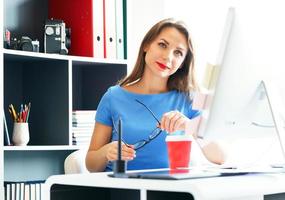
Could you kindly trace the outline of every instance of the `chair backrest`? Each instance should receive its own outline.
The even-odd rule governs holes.
[[[83,148],[85,149],[80,149],[76,151],[73,152],[67,156],[64,162],[64,170],[65,174],[70,174],[83,173],[87,173],[89,172],[86,167],[85,163],[85,159],[87,151],[87,148]]]

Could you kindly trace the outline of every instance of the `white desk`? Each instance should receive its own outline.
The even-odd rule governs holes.
[[[80,198],[69,192],[77,190],[75,186],[82,186],[81,188],[87,188],[100,191],[98,190],[108,189],[104,192],[109,192],[113,190],[119,189],[115,195],[120,200],[120,191],[132,191],[136,198],[129,198],[132,199],[147,200],[154,199],[173,199],[173,195],[178,195],[178,200],[181,193],[181,199],[210,200],[220,200],[224,199],[229,200],[238,200],[242,199],[251,200],[263,199],[264,195],[285,193],[285,174],[256,174],[227,177],[219,177],[198,179],[178,180],[161,180],[139,179],[112,178],[107,176],[107,173],[88,173],[86,174],[62,175],[51,176],[51,177],[47,179],[45,187],[45,197],[49,200],[65,199],[63,196],[68,195],[66,199],[80,199]],[[63,186],[60,198],[55,198],[54,191],[61,187]],[[91,199],[98,199],[93,196]],[[84,197],[81,199],[89,199],[89,198]],[[280,196],[276,198],[281,200]],[[111,199],[109,195],[107,199]],[[95,197],[98,194],[94,193]]]

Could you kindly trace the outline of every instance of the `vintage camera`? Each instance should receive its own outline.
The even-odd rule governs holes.
[[[22,36],[20,40],[19,40],[16,38],[12,38],[9,43],[9,47],[10,49],[21,50],[26,51],[39,52],[39,41],[37,40],[33,40],[27,36]]]
[[[44,30],[45,28],[44,35],[44,52],[47,53],[51,53],[68,54],[68,50],[70,47],[71,42],[70,40],[70,36],[71,32],[70,28],[66,28],[65,24],[62,20],[48,19],[47,21],[46,19]]]

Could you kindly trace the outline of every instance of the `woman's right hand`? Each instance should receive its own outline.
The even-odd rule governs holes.
[[[106,157],[108,161],[113,161],[118,159],[118,141],[114,141],[110,143],[109,142],[107,149]],[[132,160],[136,157],[135,150],[131,147],[133,146],[129,145],[122,144],[122,148],[121,159],[126,161],[131,160]]]

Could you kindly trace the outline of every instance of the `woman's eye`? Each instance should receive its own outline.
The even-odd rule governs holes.
[[[159,46],[163,48],[166,48],[166,44],[162,42],[161,42],[157,44],[159,45]]]
[[[182,56],[183,56],[183,54],[180,50],[176,50],[175,53],[175,55]]]

